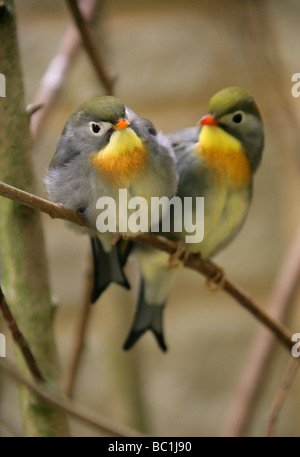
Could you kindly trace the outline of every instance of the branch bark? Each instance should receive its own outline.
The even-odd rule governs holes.
[[[114,86],[115,78],[108,73],[106,69],[99,51],[95,45],[93,40],[91,36],[89,28],[78,6],[77,0],[66,0],[74,21],[77,27],[81,37],[83,45],[84,46],[97,74],[106,90],[106,95],[112,95]]]
[[[55,99],[57,93],[63,83],[67,73],[74,58],[81,42],[80,34],[75,26],[70,26],[65,33],[63,37],[56,55],[51,61],[41,81],[37,92],[31,106],[34,107],[40,106],[42,108],[36,112],[32,112],[30,125],[32,138],[35,140],[39,135],[41,131],[41,128]],[[95,9],[98,0],[83,0],[80,4],[80,10],[87,23],[89,23]]]
[[[143,435],[129,427],[119,424],[100,414],[94,412],[62,395],[51,390],[44,384],[34,383],[18,372],[14,366],[6,360],[0,359],[0,367],[11,377],[16,381],[20,382],[40,399],[47,404],[54,408],[69,414],[78,419],[110,435],[120,437],[142,437]]]
[[[12,334],[14,340],[22,353],[28,368],[31,373],[33,377],[36,381],[45,382],[44,378],[39,368],[28,344],[26,340],[18,327],[16,322],[11,313],[0,286],[0,309],[6,323]]]
[[[0,242],[3,272],[2,287],[15,319],[36,358],[37,363],[46,379],[56,385],[59,374],[59,367],[53,332],[53,309],[50,297],[47,266],[40,214],[11,200],[0,199]],[[23,88],[18,49],[13,1],[5,1],[0,13],[0,51],[1,71],[5,74],[7,82],[7,97],[1,100],[0,109],[0,162],[0,179],[32,191],[34,190],[34,181],[30,153],[29,119],[25,109]],[[22,387],[20,395],[25,436],[68,436],[67,416],[45,403]],[[28,372],[21,352],[16,349],[18,365],[21,372]]]
[[[290,351],[293,345],[291,338],[292,334],[288,329],[262,309],[251,297],[232,282],[227,279],[222,284],[222,288],[253,315],[274,334],[279,341]],[[79,221],[79,225],[91,228],[77,213],[67,208],[61,206],[27,193],[18,189],[0,182],[0,195],[4,196],[10,199],[20,201],[25,205],[43,212],[54,218],[64,219],[68,221],[76,223]],[[185,266],[202,274],[211,280],[218,276],[219,268],[215,264],[204,261],[200,255],[185,252],[183,256]],[[146,234],[135,237],[131,240],[166,252],[171,255],[176,253],[178,248],[176,242],[167,239],[163,237],[150,234]]]
[[[291,359],[287,367],[281,382],[281,384],[275,396],[271,409],[270,418],[267,429],[267,437],[273,437],[275,434],[275,430],[276,424],[278,420],[279,415],[282,408],[287,395],[289,389],[293,381],[299,367],[299,361],[296,359]]]
[[[248,355],[235,392],[232,399],[226,424],[222,433],[223,437],[236,437],[241,435],[248,421],[251,414],[251,409],[268,364],[275,342],[274,335],[267,331],[266,328],[261,328],[258,332],[249,351]],[[273,286],[267,310],[277,320],[282,321],[293,302],[294,295],[299,284],[300,270],[300,223],[295,237],[283,262]]]

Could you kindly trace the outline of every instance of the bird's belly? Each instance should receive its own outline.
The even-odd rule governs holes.
[[[204,197],[204,237],[202,242],[198,244],[187,245],[188,250],[195,253],[200,252],[203,258],[209,258],[225,247],[236,235],[239,231],[243,224],[247,215],[250,201],[249,189],[243,189],[238,192],[234,192],[225,187],[221,193],[219,188],[217,195],[213,195],[209,197]]]
[[[110,227],[115,228],[112,230],[108,230],[105,237],[109,239],[109,232],[112,240],[118,233],[130,236],[136,236],[141,233],[149,231],[151,223],[151,198],[147,188],[142,188],[131,182],[121,188],[113,186],[105,186],[102,181],[99,186],[95,186],[94,196],[88,209],[88,218],[92,226],[97,226],[97,219],[99,228],[100,215],[106,213],[105,225],[110,221]],[[100,237],[104,237],[102,233],[99,233]]]

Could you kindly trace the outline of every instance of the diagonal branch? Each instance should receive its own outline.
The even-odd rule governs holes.
[[[275,340],[274,335],[268,332],[266,328],[260,328],[251,347],[248,355],[235,392],[232,399],[222,436],[240,436],[245,426],[251,412],[251,407],[256,396],[270,357],[274,346]],[[299,286],[300,268],[300,224],[299,224],[294,238],[283,262],[273,286],[267,309],[270,314],[281,322],[293,303],[296,290]]]
[[[74,392],[76,375],[78,371],[86,335],[91,312],[91,303],[90,299],[92,291],[93,281],[92,260],[92,254],[89,252],[88,261],[88,265],[85,275],[85,284],[84,293],[78,319],[75,333],[76,337],[73,350],[71,357],[69,366],[64,378],[63,383],[65,393],[70,397],[72,397]]]
[[[0,195],[10,199],[15,200],[25,205],[47,214],[54,218],[63,219],[86,227],[91,228],[80,215],[69,209],[46,200],[1,182],[0,183]],[[252,314],[273,333],[282,344],[290,351],[293,345],[291,332],[284,326],[265,311],[247,294],[229,280],[225,280],[222,285],[223,289]],[[219,269],[215,264],[204,261],[200,255],[191,254],[186,252],[184,264],[187,267],[199,272],[210,279],[218,276]],[[168,240],[160,236],[149,234],[145,234],[134,238],[133,241],[164,251],[171,255],[176,253],[178,249],[176,242]]]
[[[9,185],[0,181],[0,195],[20,203],[26,206],[44,213],[49,215],[52,218],[57,218],[72,222],[80,226],[90,228],[85,220],[77,213],[58,204],[53,203],[47,200],[24,191],[15,187]]]
[[[36,395],[42,400],[58,409],[68,413],[74,417],[113,436],[124,437],[141,437],[143,435],[129,427],[119,424],[112,420],[98,413],[96,413],[85,407],[49,389],[45,384],[35,383],[29,380],[19,372],[16,369],[13,365],[6,360],[0,358],[0,367],[11,377],[16,381],[20,382]]]
[[[107,95],[112,95],[115,79],[109,74],[104,65],[101,57],[99,51],[95,45],[92,39],[89,28],[78,6],[77,0],[66,0],[67,3],[82,39],[83,46],[85,47],[87,54],[88,54],[96,72],[106,90]]]
[[[41,382],[46,382],[39,368],[28,344],[25,338],[19,329],[16,322],[13,317],[7,303],[0,286],[0,309],[7,325],[10,330],[12,335],[22,354],[29,370],[35,380]]]
[[[81,37],[76,27],[72,25],[68,28],[63,37],[56,55],[54,57],[50,62],[42,79],[33,101],[29,109],[33,111],[28,114],[32,116],[30,122],[30,127],[32,138],[35,139],[39,136],[40,132],[45,120],[58,92],[64,81],[68,71],[75,56],[78,48],[81,42]],[[90,22],[94,11],[97,4],[97,0],[84,0],[80,2],[80,10],[87,23]],[[37,112],[35,112],[37,107],[42,108]]]
[[[293,381],[299,367],[299,361],[295,358],[290,360],[287,367],[281,382],[281,384],[275,396],[271,409],[270,417],[267,429],[267,437],[274,437],[276,424],[278,420],[279,414],[281,410],[287,395],[289,389]]]

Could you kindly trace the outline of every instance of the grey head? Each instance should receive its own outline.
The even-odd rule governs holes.
[[[133,111],[128,108],[118,99],[112,96],[102,96],[90,100],[80,105],[76,111],[69,118],[64,128],[54,156],[49,168],[55,168],[61,166],[65,166],[79,155],[89,155],[99,151],[107,145],[120,120],[124,120],[137,135],[147,144],[151,145],[156,142],[156,131],[153,125],[150,121],[138,117]]]
[[[220,91],[211,98],[209,105],[209,112],[217,122],[217,125],[233,136],[240,140],[246,153],[253,173],[255,172],[259,165],[261,160],[264,143],[264,132],[262,119],[258,108],[252,96],[245,90],[239,87],[229,87]]]

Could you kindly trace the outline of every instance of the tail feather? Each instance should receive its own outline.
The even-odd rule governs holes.
[[[163,330],[163,317],[164,305],[150,305],[145,301],[144,294],[144,288],[143,279],[141,279],[141,283],[137,306],[133,324],[129,334],[123,346],[123,350],[129,350],[139,339],[144,333],[148,330],[152,331],[156,339],[159,346],[164,352],[168,350],[164,339]]]
[[[112,281],[122,286],[127,289],[130,289],[130,285],[123,271],[123,267],[125,264],[130,251],[128,251],[126,259],[120,259],[120,257],[117,244],[113,246],[110,252],[108,253],[104,250],[100,241],[96,238],[90,238],[93,258],[94,272],[94,282],[91,297],[91,303],[95,303]]]

